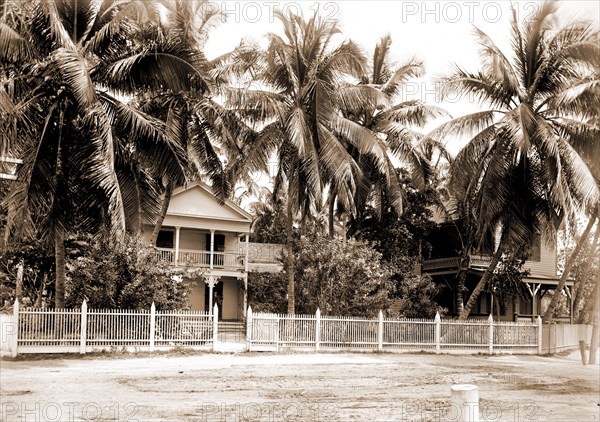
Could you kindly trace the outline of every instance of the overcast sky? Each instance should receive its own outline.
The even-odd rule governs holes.
[[[210,2],[208,6],[228,13],[228,21],[211,31],[206,53],[211,58],[234,48],[242,38],[249,38],[259,42],[267,32],[281,33],[281,24],[273,17],[273,10],[294,11],[309,17],[317,8],[325,18],[336,20],[342,29],[344,37],[352,39],[371,53],[379,38],[388,33],[393,37],[392,56],[399,62],[416,56],[425,62],[428,77],[406,86],[405,99],[417,98],[432,104],[438,102],[433,81],[435,77],[447,72],[451,63],[457,63],[466,68],[476,70],[478,61],[478,52],[472,32],[474,25],[488,34],[506,52],[510,47],[510,2],[506,0],[494,1],[360,1],[354,0],[334,1],[220,1]],[[598,25],[600,21],[600,2],[592,0],[568,0],[559,3],[559,17],[561,24],[577,19],[590,19]],[[520,20],[530,18],[539,7],[540,1],[512,1]],[[474,110],[477,105],[461,102],[442,104],[455,116]],[[449,147],[456,152],[459,145]]]

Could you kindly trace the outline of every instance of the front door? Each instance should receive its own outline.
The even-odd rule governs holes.
[[[222,319],[223,299],[223,282],[219,281],[217,285],[213,287],[213,308],[216,303],[219,309],[219,319]],[[210,306],[210,287],[205,284],[205,305],[204,309],[209,312]]]

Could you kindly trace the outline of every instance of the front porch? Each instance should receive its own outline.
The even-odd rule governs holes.
[[[193,286],[190,293],[189,302],[192,311],[204,311],[211,314],[215,303],[219,309],[219,319],[223,321],[239,321],[243,320],[246,303],[245,290],[245,279],[241,280],[230,276],[212,276],[202,277],[191,280]]]

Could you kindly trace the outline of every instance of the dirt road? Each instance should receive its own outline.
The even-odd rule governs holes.
[[[468,356],[417,354],[292,354],[280,355],[263,353],[225,354],[174,354],[130,356],[86,356],[82,358],[38,358],[0,361],[1,415],[3,421],[76,421],[80,420],[157,421],[335,421],[368,420],[387,421],[446,421],[459,420],[456,409],[450,405],[450,385],[467,383],[479,386],[481,421],[600,421],[600,366],[582,366],[575,355],[562,357],[512,356]]]

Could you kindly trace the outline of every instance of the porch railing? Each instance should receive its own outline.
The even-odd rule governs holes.
[[[441,258],[425,260],[423,261],[422,270],[427,271],[447,269],[455,269],[459,267],[460,261],[460,257],[447,257],[445,258]],[[490,256],[474,255],[470,255],[470,267],[481,268],[487,268],[490,263],[492,258]]]
[[[280,244],[262,243],[255,243],[251,242],[247,244],[241,241],[238,245],[238,250],[240,254],[245,255],[248,249],[248,258],[250,263],[279,263],[279,258],[283,255],[284,245]]]
[[[211,252],[202,250],[179,249],[177,264],[181,266],[185,266],[210,268],[210,258]],[[213,252],[213,268],[232,269],[243,269],[245,256],[237,252]],[[160,259],[169,263],[175,264],[175,250],[166,248],[157,248],[158,255]]]

